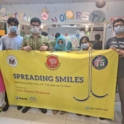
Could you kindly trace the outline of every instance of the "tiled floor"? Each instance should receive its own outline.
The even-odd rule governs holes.
[[[7,112],[1,112],[0,115],[0,124],[121,124],[122,115],[121,114],[120,104],[121,103],[117,102],[115,104],[115,120],[114,122],[107,120],[102,121],[97,118],[91,117],[88,118],[83,116],[78,116],[74,114],[69,113],[63,114],[65,115],[61,115],[58,113],[57,115],[53,115],[51,109],[50,111],[49,109],[47,114],[42,114],[39,109],[33,109],[29,110],[26,114],[22,114],[20,110],[19,112],[17,109],[17,107],[11,106]]]

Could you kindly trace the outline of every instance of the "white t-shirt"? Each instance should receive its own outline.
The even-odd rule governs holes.
[[[10,48],[14,50],[19,50],[23,40],[23,39],[24,38],[19,35],[14,38],[10,38],[8,34],[6,35],[5,35],[1,38],[2,44],[2,50],[6,50],[6,49]]]

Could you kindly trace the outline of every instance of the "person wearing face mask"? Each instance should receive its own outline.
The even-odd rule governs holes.
[[[66,46],[65,40],[63,36],[59,36],[56,40],[56,45],[55,43],[54,51],[67,51]],[[53,114],[56,115],[57,114],[59,110],[53,110]],[[64,111],[60,111],[60,115],[63,115],[65,112]]]
[[[30,52],[32,50],[47,51],[52,51],[53,49],[53,48],[50,42],[49,41],[48,37],[47,37],[43,35],[41,35],[41,22],[39,18],[35,17],[31,19],[30,23],[31,27],[31,32],[33,32],[29,35],[26,35],[24,38],[24,39],[20,48],[22,50],[26,50],[24,51]],[[25,107],[22,111],[22,113],[26,113],[31,107]],[[46,112],[47,114],[47,109],[40,108],[41,112],[45,114]],[[20,105],[20,109],[22,108]]]
[[[119,90],[119,94],[121,103],[121,110],[123,118],[122,123],[123,124],[124,124],[124,20],[122,19],[116,19],[113,23],[113,29],[115,33],[115,37],[113,37],[107,40],[109,41],[106,42],[105,49],[109,49],[111,48],[116,51],[119,55],[118,71],[117,78],[117,82]]]
[[[19,50],[20,47],[23,40],[23,38],[19,35],[17,33],[19,23],[17,19],[15,18],[10,17],[7,22],[8,24],[8,26],[10,33],[5,35],[1,37],[2,49],[3,50]],[[4,108],[3,107],[3,111],[7,111],[9,107],[9,104],[6,92],[5,93],[5,100],[6,104]]]
[[[2,45],[2,50],[11,50],[9,49],[14,50],[19,50],[20,48],[21,43],[22,43],[23,39],[19,34],[18,36],[17,31],[19,23],[17,19],[15,18],[10,17],[7,22],[8,23],[8,27],[10,31],[10,33],[5,35],[1,37]]]
[[[87,36],[83,36],[80,40],[79,46],[80,44],[80,50],[85,50],[85,51],[90,49],[91,47],[89,39]]]
[[[63,36],[61,36],[57,38],[56,43],[54,49],[56,51],[67,51],[66,46],[65,40]]]
[[[20,48],[22,50],[28,51],[28,52],[32,50],[48,51],[53,50],[53,48],[48,38],[48,37],[41,35],[41,22],[39,18],[35,17],[31,19],[30,23],[31,27],[31,32],[33,32],[29,35],[26,35],[24,38],[24,39]]]
[[[79,45],[79,50],[87,51],[91,49],[91,45],[88,37],[87,36],[83,36],[80,40],[79,44],[80,46]],[[89,117],[91,116],[85,115],[85,117]],[[80,116],[82,115],[77,113],[78,116]]]

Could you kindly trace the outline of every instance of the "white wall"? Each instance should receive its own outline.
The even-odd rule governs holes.
[[[46,6],[49,11],[49,20],[46,22],[52,22],[51,19],[56,17],[58,20],[58,22],[62,22],[59,19],[59,17],[60,15],[65,13],[66,11],[70,9],[71,10],[74,12],[74,19],[67,19],[63,24],[66,22],[71,23],[77,22],[81,22],[82,23],[86,21],[77,19],[76,18],[76,12],[78,12],[78,11],[83,13],[84,12],[88,12],[90,13],[95,10],[102,10],[106,15],[108,26],[111,24],[109,23],[112,17],[119,17],[124,16],[124,3],[123,1],[119,1],[117,2],[108,2],[105,8],[99,9],[96,7],[94,2],[84,3],[71,3],[70,5],[66,3],[67,4],[48,4],[44,5],[40,4],[36,4],[14,5],[7,5],[1,6],[6,8],[6,13],[4,14],[0,13],[0,17],[6,14],[18,13],[17,17],[20,18],[20,14],[23,13],[25,13],[26,16],[31,18],[36,16],[40,18],[41,18],[41,14],[42,10]],[[108,29],[107,27],[107,39],[112,36],[112,32],[111,34],[112,29]],[[21,23],[22,22],[27,22],[25,21],[24,20],[25,18],[23,17],[23,21],[19,19]],[[42,22],[44,22],[43,19]],[[1,17],[0,18],[1,20]]]

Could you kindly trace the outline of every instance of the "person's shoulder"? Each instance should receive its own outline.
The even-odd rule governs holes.
[[[40,35],[41,39],[45,41],[48,41],[49,40],[48,36],[46,36]]]
[[[115,37],[111,37],[113,38],[109,38],[107,41],[107,42],[111,42],[111,41],[115,40]]]
[[[48,39],[48,36],[46,36],[40,35],[42,39],[43,38]]]
[[[2,35],[1,40],[8,38],[8,34],[7,34],[3,36]]]
[[[21,38],[25,39],[29,39],[31,36],[31,34],[27,35],[25,35],[25,36]]]
[[[23,40],[23,37],[19,35],[18,34],[18,38],[22,40]]]
[[[56,42],[56,39],[52,39],[51,42],[54,42],[52,43]]]

